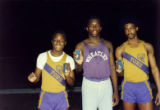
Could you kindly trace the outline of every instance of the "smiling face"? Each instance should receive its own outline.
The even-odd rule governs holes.
[[[134,39],[137,35],[138,27],[134,26],[136,25],[132,23],[128,23],[124,25],[124,27],[125,35],[130,39]]]
[[[64,47],[66,44],[66,42],[64,34],[58,33],[56,33],[53,38],[51,42],[52,42],[52,45],[55,52],[62,52],[64,48]]]
[[[90,18],[87,28],[86,26],[86,30],[90,33],[88,34],[92,37],[100,36],[99,35],[102,28],[100,22],[100,20],[95,18],[91,19]]]

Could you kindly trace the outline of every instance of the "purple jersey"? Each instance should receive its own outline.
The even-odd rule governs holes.
[[[95,46],[90,46],[85,42],[83,40],[84,46],[85,44],[84,57],[83,68],[84,74],[83,74],[87,79],[95,81],[99,81],[107,79],[110,75],[111,71],[110,69],[109,56],[109,52],[105,44],[103,39],[102,39],[99,45]]]

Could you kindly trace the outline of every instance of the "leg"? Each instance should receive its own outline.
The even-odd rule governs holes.
[[[135,103],[131,103],[123,101],[123,109],[126,110],[134,110],[135,108]]]
[[[98,92],[97,94],[98,88],[97,90],[98,85],[97,87],[97,82],[90,81],[85,78],[83,78],[82,87],[82,109],[85,110],[97,110],[97,105],[98,101],[97,98]]]
[[[51,110],[69,110],[69,104],[68,99],[68,95],[66,91],[58,93],[57,97],[58,96],[56,99],[57,103],[56,101],[56,105],[54,109]]]
[[[134,110],[135,108],[136,98],[135,94],[138,94],[136,93],[135,93],[135,89],[136,87],[134,83],[130,82],[124,80],[122,84],[121,98],[123,101],[123,109],[126,110]]]
[[[138,104],[139,110],[153,110],[153,104],[151,100],[150,102],[143,104]]]
[[[112,87],[110,79],[106,80],[104,84],[101,85],[101,92],[100,90],[101,94],[99,98],[99,101],[98,110],[112,110],[113,109],[112,102],[112,96],[113,94]]]
[[[137,100],[138,106],[140,110],[153,110],[152,95],[152,91],[151,90],[149,81],[146,81],[140,85],[142,86],[138,88],[143,88],[141,89],[137,92]]]
[[[49,103],[48,102],[49,96],[48,98],[48,93],[47,92],[41,91],[39,99],[38,110],[51,110],[51,108],[49,107],[51,107]]]

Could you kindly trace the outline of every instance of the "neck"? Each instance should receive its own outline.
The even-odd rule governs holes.
[[[93,36],[89,35],[89,40],[94,41],[100,40],[100,36],[99,35],[95,36]]]
[[[128,42],[129,44],[133,44],[138,43],[139,40],[137,36],[135,38],[131,39],[128,38]]]
[[[53,56],[57,57],[62,55],[63,53],[63,51],[60,51],[52,50],[51,53]]]

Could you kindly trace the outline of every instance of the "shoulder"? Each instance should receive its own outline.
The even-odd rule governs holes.
[[[41,69],[43,69],[44,66],[47,60],[47,52],[42,52],[44,53],[40,53],[38,56],[37,61],[37,67]]]
[[[80,49],[78,48],[84,48],[84,44],[82,40],[81,42],[79,42],[76,46],[76,48]]]
[[[113,46],[111,42],[107,40],[104,40],[105,45],[106,45],[110,52],[111,51],[113,50]]]
[[[43,58],[47,56],[47,53],[48,51],[44,52],[43,52],[38,55],[38,57]]]
[[[67,56],[65,57],[69,60],[73,60],[73,59],[70,55],[66,54]]]
[[[142,41],[140,42],[143,42],[145,47],[152,47],[152,44],[148,42]]]
[[[153,51],[154,49],[151,43],[150,43],[143,41],[144,42],[144,46],[147,51]]]
[[[74,64],[74,62],[73,58],[69,55],[67,53],[66,61],[67,63]]]
[[[127,42],[123,42],[121,45],[116,48],[116,51],[124,51],[127,44]]]
[[[76,45],[76,49],[82,50],[83,51],[85,47],[84,43],[82,42],[86,42],[87,44],[87,39],[84,40],[80,42]]]
[[[104,42],[108,47],[112,47],[112,43],[110,41],[106,40],[104,40]]]

